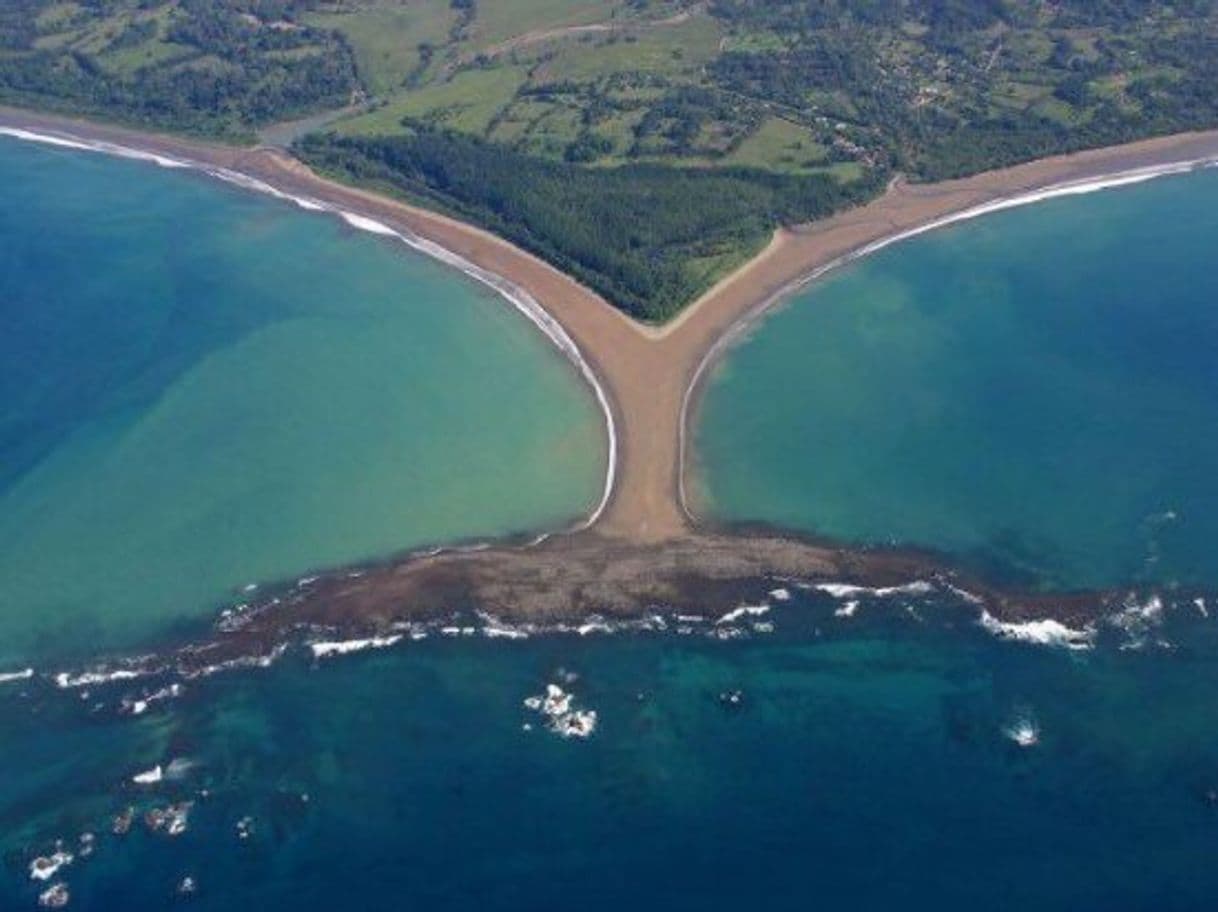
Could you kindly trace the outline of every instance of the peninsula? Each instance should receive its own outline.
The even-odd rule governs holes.
[[[759,529],[740,533],[712,527],[693,514],[684,494],[686,469],[693,458],[684,441],[701,380],[716,357],[742,328],[795,289],[833,266],[902,237],[987,211],[1063,193],[1075,193],[1187,169],[1218,159],[1218,131],[1184,134],[1042,160],[965,179],[920,186],[896,179],[881,198],[821,222],[780,230],[759,256],[715,285],[676,319],[659,327],[636,322],[576,281],[504,240],[448,217],[318,176],[280,149],[217,145],[3,108],[0,129],[11,135],[75,144],[115,154],[140,154],[212,172],[402,236],[495,285],[507,298],[535,302],[543,312],[533,315],[592,381],[606,410],[610,463],[603,500],[589,518],[575,528],[536,541],[411,555],[353,573],[337,571],[287,600],[268,601],[244,634],[267,638],[301,623],[376,631],[395,621],[474,605],[505,619],[536,620],[583,617],[593,612],[630,617],[658,604],[726,604],[738,599],[749,581],[792,575],[886,585],[935,576],[974,593],[993,614],[1009,617],[1094,613],[1110,600],[1105,592],[1055,598],[999,592],[979,580],[965,580],[936,555],[908,551],[850,550]]]

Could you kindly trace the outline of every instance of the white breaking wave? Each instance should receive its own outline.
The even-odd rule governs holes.
[[[136,679],[152,674],[151,670],[120,669],[109,671],[103,669],[74,675],[67,672],[62,672],[55,675],[54,680],[57,686],[62,689],[70,689],[110,683],[115,681]]]
[[[386,225],[373,219],[349,212],[345,211],[339,213],[341,218],[352,227],[363,231],[384,236],[397,237],[398,232]]]
[[[75,860],[73,854],[58,846],[56,851],[49,856],[36,857],[29,865],[29,875],[31,880],[46,881],[55,876],[57,872]]]
[[[563,690],[558,684],[549,683],[543,695],[530,696],[523,701],[526,708],[539,713],[547,719],[547,729],[563,738],[575,738],[586,739],[595,732],[599,716],[595,710],[583,710],[576,708],[574,695]]]
[[[1035,644],[1065,648],[1071,650],[1086,650],[1093,646],[1096,633],[1094,628],[1074,629],[1050,618],[1023,622],[1002,622],[983,609],[979,622],[984,629],[999,638]]]
[[[1029,748],[1038,744],[1040,736],[1039,727],[1035,720],[1030,713],[1025,712],[1018,715],[1016,719],[1003,729],[1003,734],[1016,745],[1023,748]]]
[[[898,586],[880,587],[869,587],[851,584],[835,583],[822,583],[812,584],[810,588],[824,593],[834,598],[842,599],[863,596],[886,598],[898,595],[925,595],[934,591],[934,585],[925,581],[918,580]]]
[[[23,680],[27,680],[33,677],[35,671],[31,668],[27,668],[18,672],[0,673],[0,684]]]
[[[131,776],[132,783],[139,785],[155,785],[167,780],[178,780],[184,778],[195,766],[194,762],[186,758],[175,758],[166,765],[158,764],[151,768]]]
[[[191,670],[179,671],[179,676],[185,680],[199,679],[223,672],[251,668],[269,668],[287,651],[287,643],[281,643],[272,648],[271,652],[261,655],[253,655],[243,656]]]
[[[491,638],[499,638],[516,640],[523,639],[527,639],[529,635],[528,631],[504,624],[487,623],[482,629],[484,636]]]
[[[1160,596],[1152,594],[1143,601],[1139,601],[1136,595],[1130,594],[1123,603],[1121,610],[1107,618],[1108,623],[1122,631],[1126,636],[1126,642],[1122,644],[1121,649],[1138,649],[1147,645],[1151,640],[1152,635],[1163,623],[1164,604]],[[1158,645],[1169,645],[1164,641],[1160,640]]]
[[[849,600],[835,610],[834,613],[835,617],[850,618],[857,612],[860,602],[857,600]]]
[[[339,641],[315,642],[308,645],[314,657],[319,659],[333,656],[344,655],[372,649],[386,648],[394,645],[403,639],[399,633],[387,636]]]
[[[189,168],[192,164],[171,157],[101,141],[84,140],[65,134],[50,134],[9,127],[0,126],[0,135],[6,135],[13,138],[83,151],[94,151],[134,160],[151,162],[163,167],[172,168]]]
[[[165,776],[164,768],[158,764],[150,769],[133,775],[131,780],[134,784],[141,785],[150,785],[157,784],[163,781]]]
[[[770,611],[769,605],[743,605],[726,613],[714,622],[718,625],[728,624],[747,616],[762,616]]]
[[[293,203],[307,211],[333,213],[353,228],[384,236],[392,236],[414,249],[457,269],[497,292],[536,326],[575,366],[593,390],[606,422],[608,449],[606,477],[600,500],[590,515],[575,528],[584,529],[593,525],[608,506],[616,480],[618,435],[612,407],[602,383],[576,343],[557,320],[526,290],[507,279],[482,268],[443,246],[405,229],[399,230],[375,219],[311,198],[286,193],[270,184],[237,171],[215,167],[183,158],[175,158],[101,141],[89,140],[61,132],[52,133],[0,126],[0,134],[23,140],[149,162],[165,167],[194,169],[237,186]]]

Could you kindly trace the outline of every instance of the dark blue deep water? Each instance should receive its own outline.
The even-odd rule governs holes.
[[[1182,607],[1135,650],[1125,634],[1106,627],[1095,650],[1076,652],[1002,641],[983,632],[961,606],[916,605],[918,621],[899,603],[867,602],[849,619],[835,617],[836,603],[802,594],[772,615],[775,631],[725,643],[695,634],[542,637],[522,642],[441,637],[321,665],[293,655],[273,671],[223,677],[189,687],[175,703],[134,720],[114,716],[114,689],[78,699],[39,681],[12,685],[0,702],[5,748],[0,760],[0,823],[9,851],[0,908],[30,908],[40,887],[24,879],[32,853],[96,832],[96,852],[62,871],[78,907],[94,909],[622,909],[992,908],[1093,909],[1205,908],[1218,886],[1218,807],[1208,793],[1218,788],[1218,642],[1213,625]],[[543,729],[521,701],[557,681],[598,714],[599,728],[587,741],[563,739]],[[151,834],[139,820],[126,837],[110,834],[111,817],[129,805],[144,808],[194,800],[184,835]],[[177,757],[196,763],[175,781],[140,788],[128,777]],[[1035,727],[1038,743],[1020,748],[1007,731],[1022,722]],[[188,875],[199,889],[186,900],[174,892]],[[240,839],[237,824],[248,815],[252,836]]]

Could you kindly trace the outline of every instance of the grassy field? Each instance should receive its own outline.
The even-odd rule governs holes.
[[[401,88],[425,64],[419,46],[443,47],[457,21],[457,14],[448,0],[419,0],[406,4],[393,0],[378,0],[371,3],[328,5],[303,17],[303,21],[315,27],[341,32],[353,50],[360,77],[368,91],[377,96],[383,96]]]
[[[607,172],[644,173],[657,187],[666,173],[672,183],[696,194],[742,186],[760,210],[746,212],[751,228],[700,248],[681,232],[705,229],[705,214],[673,227],[663,242],[632,237],[628,229],[603,240],[626,245],[599,258],[593,242],[563,256],[606,293],[622,291],[619,304],[649,315],[669,313],[753,250],[767,231],[792,214],[779,215],[771,182],[795,180],[784,192],[817,188],[817,204],[849,200],[882,186],[894,171],[926,181],[993,168],[1037,156],[1218,124],[1218,10],[1212,0],[13,0],[0,3],[0,101],[245,140],[255,133],[285,143],[311,129],[357,143],[360,161],[347,168],[332,160],[357,146],[332,142],[324,153],[329,164],[352,175],[375,166],[381,179],[437,202],[446,193],[384,164],[413,143],[442,142],[485,164],[495,151],[549,182],[561,179],[611,190],[621,211],[646,211],[646,200],[633,200],[629,181],[612,181]],[[459,205],[464,216],[492,225],[511,224],[543,256],[563,247],[544,231],[582,232],[587,212],[537,214],[526,228],[494,209],[506,198],[494,188],[467,188]]]
[[[461,71],[448,80],[411,91],[395,93],[386,97],[365,114],[360,114],[336,124],[337,132],[348,135],[389,135],[403,133],[402,122],[404,118],[418,119],[464,132],[484,134],[492,119],[514,100],[517,92],[527,79],[527,73],[520,67],[499,66],[492,69],[477,69]]]
[[[624,5],[616,0],[509,0],[509,2],[484,2],[477,7],[477,15],[468,31],[470,48],[483,48],[532,32],[602,22],[613,18]]]
[[[626,29],[601,35],[589,35],[577,41],[555,41],[535,50],[536,56],[548,58],[537,74],[538,79],[553,82],[571,81],[590,82],[622,74],[646,74],[674,80],[696,80],[701,70],[716,56],[722,35],[718,23],[708,16],[696,16],[683,23],[635,32]]]

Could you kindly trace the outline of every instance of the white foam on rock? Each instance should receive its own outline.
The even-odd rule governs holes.
[[[183,689],[181,685],[176,682],[149,693],[145,693],[139,697],[124,697],[121,703],[120,711],[129,713],[136,716],[141,715],[147,711],[153,704],[171,699],[175,699],[181,695]]]
[[[63,868],[71,864],[75,860],[73,854],[58,846],[56,851],[50,855],[37,857],[30,862],[29,869],[30,880],[47,881],[53,877]]]
[[[100,668],[91,671],[74,674],[67,672],[60,672],[54,676],[55,685],[61,689],[73,689],[110,683],[118,681],[138,679],[154,672],[147,670],[124,668],[109,670]]]
[[[159,764],[150,769],[133,775],[131,780],[134,784],[141,785],[152,785],[157,784],[163,781],[165,777],[165,772],[162,766]]]
[[[551,683],[546,686],[545,694],[527,697],[523,702],[526,708],[539,713],[547,719],[547,728],[560,737],[585,739],[591,736],[597,727],[598,717],[596,711],[580,709],[575,706],[575,698],[573,694],[565,691],[557,684]]]
[[[751,616],[756,617],[762,616],[770,611],[770,605],[742,605],[724,614],[715,621],[716,625],[730,624],[745,617]]]
[[[1056,620],[1050,618],[1021,622],[1002,622],[983,609],[979,621],[980,625],[990,633],[1002,639],[1076,650],[1090,649],[1094,645],[1095,631],[1093,627],[1079,629],[1071,628]]]
[[[366,650],[387,648],[400,642],[403,637],[399,634],[392,635],[339,641],[323,641],[310,643],[309,647],[314,657],[319,659],[350,654]]]
[[[860,603],[858,600],[849,600],[834,610],[834,617],[847,618],[851,617],[856,613]]]
[[[930,582],[918,580],[903,585],[884,587],[871,587],[841,583],[819,583],[811,584],[810,588],[824,593],[834,598],[842,599],[869,596],[879,598],[887,598],[899,595],[925,595],[934,591],[934,586]]]
[[[66,907],[70,900],[70,892],[66,884],[61,882],[52,885],[40,894],[37,901],[40,908],[53,909],[61,909]]]
[[[194,802],[184,801],[176,804],[172,804],[165,808],[153,808],[146,812],[144,816],[145,825],[150,832],[162,832],[171,837],[178,836],[187,831],[190,811]]]
[[[499,638],[515,640],[526,639],[530,636],[527,631],[506,625],[488,624],[482,628],[483,634],[489,638]]]
[[[588,618],[585,622],[576,627],[575,630],[580,636],[585,636],[596,633],[611,633],[615,632],[615,627],[598,616],[593,616]]]
[[[1152,594],[1140,600],[1136,594],[1132,593],[1126,597],[1120,610],[1107,618],[1108,623],[1122,631],[1126,636],[1126,641],[1120,648],[1125,649],[1139,649],[1148,643],[1152,634],[1163,622],[1164,604],[1160,595]],[[1159,645],[1169,645],[1161,641]]]

